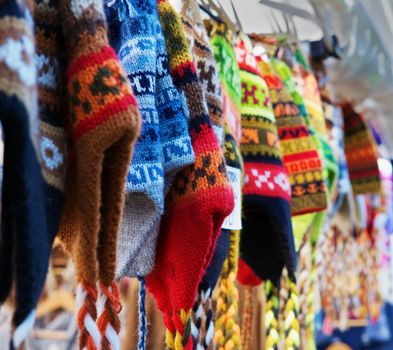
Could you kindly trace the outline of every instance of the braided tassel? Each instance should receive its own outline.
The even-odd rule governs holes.
[[[203,304],[203,295],[202,297],[203,290],[199,290],[197,294],[195,303],[192,310],[192,314],[191,332],[193,339],[194,349],[200,348],[202,344],[202,330],[201,332],[202,324],[202,317],[204,305]]]
[[[239,296],[236,279],[238,265],[239,243],[239,231],[231,231],[230,238],[230,243],[228,257],[224,262],[219,284],[219,290],[216,307],[216,315],[214,340],[217,350],[224,350],[228,349],[235,350],[240,350],[241,346],[238,305],[239,301]]]
[[[265,324],[266,336],[266,350],[278,350],[280,338],[279,331],[278,317],[279,313],[279,304],[278,291],[276,286],[269,280],[264,283],[264,290],[266,297],[265,319],[264,320]]]
[[[119,314],[122,308],[120,300],[120,294],[116,282],[113,282],[111,286],[106,286],[102,283],[99,284],[100,297],[97,304],[100,315],[97,321],[97,325],[101,335],[101,350],[120,350],[120,338],[119,340],[120,323]]]
[[[288,297],[285,308],[285,319],[284,324],[285,336],[285,340],[286,350],[300,350],[300,327],[298,319],[299,309],[299,297],[297,287],[295,282],[293,282],[288,276],[287,283],[289,292]]]
[[[77,285],[76,301],[78,310],[77,320],[78,318],[79,340],[79,349],[95,350],[100,348],[101,336],[95,321],[97,317],[96,303],[97,301],[97,290],[96,286],[89,285],[87,282],[83,281]]]
[[[252,291],[252,287],[250,286],[246,286],[244,292],[245,290],[245,296],[243,313],[242,328],[242,338],[241,336],[242,344],[242,349],[244,350],[248,350],[250,346],[251,334],[252,330],[253,312],[253,308]]]
[[[166,335],[166,345],[167,349],[174,350],[193,350],[193,342],[191,334],[191,311],[180,310],[180,312],[174,314],[173,321],[173,325],[172,329],[167,328]],[[168,322],[165,323],[168,324]]]
[[[146,292],[146,286],[144,277],[138,276],[137,277],[140,283],[139,284],[139,295],[138,299],[139,313],[139,329],[138,350],[145,350],[146,348],[146,337],[147,333],[146,324],[146,310],[145,306]]]
[[[307,295],[307,310],[305,322],[306,334],[306,350],[316,350],[314,322],[315,320],[315,290],[317,279],[316,249],[316,243],[310,243],[310,269],[309,282],[310,280],[309,289]]]

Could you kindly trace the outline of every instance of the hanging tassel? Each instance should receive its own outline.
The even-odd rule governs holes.
[[[264,290],[266,297],[265,319],[264,317],[266,336],[266,350],[278,350],[280,338],[278,318],[279,314],[279,299],[277,287],[269,280],[264,283]]]
[[[119,337],[120,327],[120,323],[119,314],[122,308],[120,298],[120,294],[116,282],[113,282],[111,286],[108,287],[101,283],[99,283],[99,300],[97,304],[99,313],[100,315],[97,321],[97,325],[101,335],[101,350],[120,350],[120,341]]]
[[[230,236],[230,242],[228,256],[224,263],[218,286],[218,295],[216,305],[216,315],[214,341],[217,350],[227,350],[225,349],[237,350],[241,350],[241,335],[239,323],[239,295],[236,280],[238,266],[239,246],[239,242],[240,236],[239,231],[231,231]]]
[[[250,286],[246,286],[244,292],[245,290],[245,296],[243,313],[242,328],[242,349],[244,350],[248,350],[250,347],[250,343],[252,330],[253,314],[253,306],[254,308],[252,297],[252,287]]]
[[[297,288],[296,283],[289,278],[287,278],[288,294],[288,299],[285,308],[285,318],[284,322],[285,338],[285,350],[300,350],[300,327],[298,319],[299,309],[299,296]]]
[[[214,326],[212,304],[212,292],[210,288],[205,289],[201,288],[198,292],[196,301],[193,307],[192,314],[192,320],[191,331],[193,339],[194,347],[196,349],[215,349],[214,342]]]
[[[146,319],[146,309],[145,305],[146,293],[146,285],[144,277],[138,275],[137,277],[139,281],[139,295],[138,299],[139,313],[139,333],[138,350],[146,350],[146,338],[147,334]]]
[[[164,321],[167,326],[166,336],[166,345],[167,349],[174,350],[193,350],[193,342],[191,334],[191,310],[185,311],[186,310],[181,310],[174,313],[172,321],[167,319]]]
[[[96,323],[97,313],[96,307],[97,297],[97,288],[83,281],[78,284],[76,296],[76,300],[78,311],[78,316],[79,342],[79,349],[95,350],[100,348],[101,335]]]

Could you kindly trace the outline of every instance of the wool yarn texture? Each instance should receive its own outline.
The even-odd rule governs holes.
[[[114,50],[109,46],[106,29],[106,22],[102,3],[76,0],[61,0],[60,5],[62,26],[66,51],[65,63],[67,68],[66,83],[67,87],[68,109],[67,114],[68,132],[72,142],[66,188],[65,207],[63,214],[60,236],[73,257],[79,286],[77,297],[79,306],[78,321],[80,331],[79,348],[89,347],[118,348],[119,338],[115,335],[119,332],[120,324],[118,317],[121,308],[117,286],[114,282],[116,266],[117,238],[124,206],[125,182],[134,144],[139,133],[140,119],[137,104]],[[97,317],[97,325],[93,326]],[[97,309],[95,304],[99,300]]]
[[[224,139],[223,99],[219,77],[218,68],[212,52],[206,30],[203,23],[196,21],[201,17],[200,13],[194,13],[194,9],[191,3],[182,7],[181,16],[184,30],[186,34],[189,47],[195,63],[197,75],[203,87],[204,99],[207,103],[208,110],[211,123],[220,146],[222,146]],[[193,308],[193,336],[198,344],[204,348],[211,348],[214,344],[214,329],[212,303],[212,294],[220,274],[224,261],[228,254],[229,242],[229,230],[223,230],[219,235],[212,259],[199,285],[197,298]]]
[[[363,115],[356,112],[353,106],[349,103],[344,103],[342,107],[344,122],[344,147],[350,179],[354,195],[369,193],[380,193],[381,189],[381,182],[377,163],[378,155],[375,141],[366,124]]]
[[[44,202],[44,183],[40,168],[38,144],[39,136],[37,106],[37,72],[34,59],[35,47],[32,16],[28,4],[22,1],[5,0],[0,3],[0,117],[4,138],[4,156],[2,206],[2,229],[0,235],[0,304],[4,303],[11,292],[11,288],[15,286],[15,312],[12,320],[13,328],[10,348],[18,348],[24,340],[33,326],[35,314],[34,310],[41,293],[46,277],[51,247],[48,231]]]
[[[305,118],[303,118],[300,110],[287,84],[294,86],[288,78],[286,85],[282,76],[290,76],[290,68],[283,62],[271,57],[270,64],[260,60],[264,78],[268,85],[273,108],[277,123],[284,164],[288,171],[291,187],[291,207],[292,215],[298,215],[325,209],[326,203],[325,184],[323,180],[322,167],[321,159],[318,153],[316,145],[310,134]]]
[[[181,16],[184,30],[186,34],[189,47],[194,60],[198,77],[202,85],[204,94],[204,98],[207,104],[209,115],[215,134],[220,145],[222,146],[224,139],[223,99],[218,69],[207,34],[207,32],[203,24],[198,22],[196,18],[201,17],[192,12],[192,6],[188,4],[188,7],[182,7]]]
[[[241,119],[240,108],[241,90],[239,69],[232,43],[233,39],[225,24],[211,21],[205,23],[209,35],[213,53],[216,61],[222,87],[224,127],[225,135],[223,148],[226,165],[241,171],[241,181],[237,190],[240,194],[243,181],[243,159],[240,151],[241,131]],[[208,285],[211,287],[215,285],[214,275],[209,272],[213,270],[218,271],[215,256],[221,256],[221,250],[226,244],[226,239],[230,239],[226,258],[222,266],[220,278],[218,284],[218,293],[216,305],[216,312],[214,342],[217,349],[222,350],[229,347],[233,349],[241,349],[239,317],[239,295],[236,280],[238,265],[240,234],[240,230],[222,230],[212,261],[201,283],[211,280]]]
[[[110,42],[117,52],[139,105],[142,119],[142,130],[135,147],[135,155],[129,168],[126,186],[126,201],[119,242],[119,253],[117,277],[128,276],[146,276],[154,266],[155,252],[161,217],[164,211],[164,196],[169,189],[176,172],[194,161],[194,156],[188,131],[188,112],[185,108],[185,103],[174,85],[168,70],[168,58],[166,46],[158,16],[156,2],[152,0],[142,2],[131,0],[119,0],[114,2],[106,2],[105,10],[109,23]]]
[[[242,119],[242,129],[241,150],[245,164],[245,175],[243,191],[243,225],[240,246],[240,256],[244,263],[250,267],[260,279],[269,279],[275,282],[279,280],[284,266],[288,269],[290,276],[294,278],[294,273],[296,261],[291,223],[291,213],[290,206],[291,190],[287,171],[283,164],[276,122],[271,103],[268,88],[261,74],[257,60],[252,53],[248,52],[243,42],[239,42],[235,49],[240,70],[242,93],[242,103],[241,107]],[[265,228],[261,230],[261,221]],[[239,267],[239,276],[243,270]],[[239,278],[239,281],[244,282],[244,278]]]
[[[227,178],[224,160],[208,114],[202,86],[196,74],[196,68],[187,44],[187,40],[179,17],[168,1],[158,1],[158,10],[168,50],[170,72],[176,85],[185,95],[190,114],[189,131],[195,155],[195,163],[178,173],[166,198],[166,206],[157,247],[157,258],[160,262],[147,277],[147,286],[155,298],[158,306],[164,313],[164,320],[168,330],[167,343],[171,343],[175,333],[175,341],[181,341],[185,349],[192,347],[192,341],[188,333],[188,317],[195,300],[198,286],[212,257],[217,239],[224,219],[232,211],[234,204],[233,193]],[[163,291],[163,285],[168,287]],[[176,275],[176,282],[172,277]]]

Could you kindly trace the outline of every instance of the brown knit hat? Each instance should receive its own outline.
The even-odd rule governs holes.
[[[66,200],[60,235],[71,253],[75,262],[79,286],[78,295],[81,306],[78,317],[78,325],[80,329],[80,347],[83,348],[94,342],[95,346],[109,349],[111,341],[105,336],[108,324],[118,333],[120,325],[117,314],[120,310],[117,288],[114,282],[117,245],[117,236],[124,205],[124,195],[127,170],[130,163],[133,145],[139,133],[140,119],[135,99],[115,53],[108,43],[103,5],[100,1],[61,0],[62,23],[67,55],[66,61],[67,71],[68,112],[69,134],[72,142],[66,188]],[[88,326],[90,319],[96,320],[97,314],[95,303],[97,299],[96,281],[99,280],[102,311],[98,320],[98,327],[102,337],[102,345],[96,329]]]

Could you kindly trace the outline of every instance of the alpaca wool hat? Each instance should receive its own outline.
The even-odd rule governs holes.
[[[377,163],[378,157],[377,148],[375,142],[371,133],[365,122],[363,115],[356,112],[353,106],[349,103],[343,103],[342,107],[344,122],[344,139],[345,153],[347,161],[349,176],[352,186],[354,195],[369,193],[380,193],[381,189],[381,182]]]
[[[163,216],[157,248],[157,260],[161,262],[155,266],[151,274],[147,276],[147,286],[155,298],[159,307],[164,313],[164,320],[171,336],[177,330],[184,336],[184,319],[181,315],[188,314],[193,305],[200,281],[211,259],[219,232],[224,219],[233,209],[233,193],[227,178],[224,160],[210,121],[203,95],[203,90],[196,74],[196,69],[187,46],[186,38],[180,19],[167,0],[158,1],[158,10],[167,45],[170,71],[175,84],[185,95],[190,113],[189,130],[195,155],[195,164],[187,167],[178,174],[166,199],[165,215]],[[185,349],[193,345],[191,339],[185,339]]]
[[[184,101],[174,86],[168,70],[168,60],[166,46],[157,12],[156,1],[118,1],[106,5],[106,12],[109,23],[110,42],[117,52],[140,107],[143,124],[135,149],[135,155],[128,171],[126,202],[119,242],[119,255],[117,276],[144,276],[150,272],[154,265],[155,249],[161,217],[164,210],[164,196],[177,172],[194,161],[190,138],[188,134],[188,111],[185,110]]]
[[[125,182],[134,144],[140,130],[140,118],[136,102],[114,50],[109,45],[106,30],[106,23],[102,3],[98,1],[61,0],[60,7],[62,13],[61,20],[66,51],[65,61],[67,68],[67,75],[66,79],[68,104],[67,118],[69,135],[72,142],[70,153],[66,187],[65,204],[61,225],[60,236],[75,261],[77,278],[79,283],[77,297],[80,307],[78,315],[78,324],[80,331],[80,348],[94,346],[106,349],[117,344],[118,339],[107,334],[107,327],[111,326],[112,335],[119,332],[120,324],[117,314],[120,310],[115,275],[118,233],[124,205]],[[97,281],[99,285],[100,309],[97,323],[102,339],[98,337],[98,329],[92,330],[91,321],[96,319]]]
[[[0,3],[0,118],[4,139],[4,158],[2,194],[2,211],[0,239],[0,304],[4,303],[10,293],[13,286],[15,287],[15,312],[13,318],[13,331],[10,348],[18,348],[33,326],[35,314],[34,310],[41,293],[45,281],[52,242],[49,237],[44,202],[44,184],[41,172],[38,153],[37,74],[34,59],[35,49],[33,25],[29,7],[23,1],[5,0]]]
[[[269,279],[274,282],[279,281],[284,265],[288,269],[290,276],[294,278],[294,273],[296,261],[291,223],[290,198],[290,185],[287,172],[282,162],[282,157],[276,123],[266,83],[262,77],[257,60],[252,53],[248,52],[243,42],[239,42],[235,49],[240,70],[240,75],[242,87],[242,103],[241,107],[242,119],[242,132],[241,149],[245,165],[245,175],[243,191],[243,225],[240,244],[240,257],[246,265],[250,267],[260,279]],[[241,264],[238,274],[239,281],[243,281]]]

